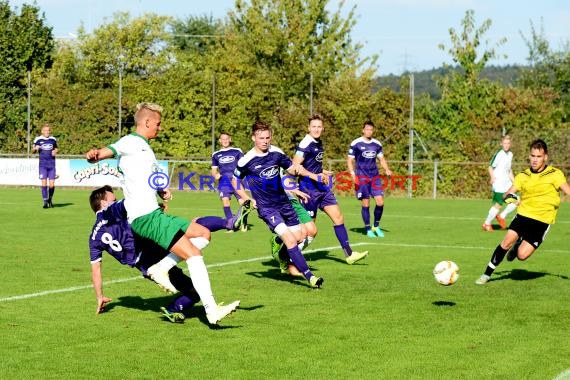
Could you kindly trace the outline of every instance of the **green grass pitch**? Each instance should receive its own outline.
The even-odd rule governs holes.
[[[382,225],[386,238],[372,240],[361,233],[360,205],[353,197],[339,198],[354,250],[369,250],[369,258],[354,266],[345,265],[329,219],[319,213],[319,234],[305,255],[312,271],[325,278],[323,289],[311,290],[304,281],[282,276],[269,254],[269,231],[254,213],[250,218],[251,230],[245,233],[216,232],[204,253],[217,302],[241,301],[241,309],[222,321],[219,329],[208,328],[202,306],[194,307],[184,324],[173,324],[160,318],[159,308],[172,299],[135,270],[120,265],[109,255],[103,256],[104,294],[114,299],[105,313],[96,317],[87,243],[94,216],[87,203],[89,191],[56,189],[54,209],[43,210],[39,189],[0,188],[0,379],[170,379],[179,378],[228,379],[541,379],[570,378],[570,204],[563,203],[557,220],[542,247],[526,262],[503,262],[487,286],[474,285],[504,232],[483,232],[480,226],[490,205],[489,200],[430,200],[387,197]],[[177,193],[170,205],[170,213],[187,217],[223,214],[216,193]],[[435,263],[447,258],[460,266],[460,278],[454,286],[438,286],[431,273]]]

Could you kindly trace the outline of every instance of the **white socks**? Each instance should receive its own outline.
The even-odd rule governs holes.
[[[492,206],[489,211],[487,217],[485,221],[485,224],[489,225],[495,218],[499,212],[499,210],[493,206]]]
[[[159,267],[162,271],[167,272],[173,267],[177,265],[182,259],[176,255],[170,252],[167,256],[162,259],[156,264],[155,265]]]
[[[207,247],[210,241],[208,239],[201,237],[194,237],[196,238],[191,238],[189,239],[192,244],[200,251]]]
[[[507,215],[516,209],[517,206],[518,205],[510,203],[512,204],[507,204],[507,205],[503,211],[501,212],[500,216],[504,219],[506,219]]]
[[[314,237],[308,236],[302,241],[302,242],[298,244],[299,250],[301,250],[301,251],[307,247],[314,239]]]
[[[193,256],[186,260],[186,261],[191,279],[198,294],[207,313],[211,310],[215,310],[217,306],[211,288],[209,277],[209,275],[202,256]]]

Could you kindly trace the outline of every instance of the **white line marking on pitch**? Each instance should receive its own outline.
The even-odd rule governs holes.
[[[381,246],[399,247],[416,248],[430,248],[449,249],[472,250],[487,250],[490,248],[478,246],[463,246],[441,245],[419,244],[385,243],[373,242],[358,242],[350,245],[354,246],[372,245]],[[60,293],[70,292],[80,290],[93,288],[91,284],[90,285],[86,285],[40,292],[15,296],[0,298],[0,302],[14,301],[18,300],[31,298]],[[207,265],[208,268],[221,267],[231,265],[258,261],[273,258],[270,256],[260,257]],[[104,282],[104,285],[119,283],[142,279],[142,276],[112,280]],[[317,252],[324,250],[336,250],[342,248],[339,246],[332,246],[330,247],[323,247],[317,248],[303,252],[303,254],[307,254]],[[568,253],[567,250],[542,249],[541,252]]]
[[[71,292],[79,290],[91,289],[93,285],[85,285],[53,290],[43,291],[41,292],[0,298],[0,302],[14,301],[19,300],[61,293]],[[213,267],[220,267],[237,264],[259,261],[273,258],[270,256],[260,257],[242,260],[238,260],[227,262],[207,265],[208,268]],[[127,282],[142,279],[145,277],[138,276],[134,277],[105,281],[103,285]],[[306,251],[305,253],[311,253],[323,250],[333,250],[340,249],[340,246],[334,246],[332,247],[324,247]],[[376,243],[370,243],[363,242],[352,244],[352,246],[373,245]]]

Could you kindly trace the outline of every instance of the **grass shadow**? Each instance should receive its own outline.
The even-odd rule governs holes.
[[[164,321],[170,322],[165,317],[160,316],[160,307],[165,306],[179,296],[177,293],[176,295],[151,298],[143,298],[139,296],[122,296],[108,304],[105,309],[105,312],[109,312],[116,307],[122,307],[136,309],[143,311],[149,311],[156,312],[159,317]],[[230,326],[210,325],[203,308],[194,306],[188,309],[183,312],[187,319],[195,318],[204,324],[209,326],[210,329],[219,330],[240,327],[242,326]],[[234,312],[239,312],[239,310],[253,310],[263,306],[254,306],[256,307],[244,308],[239,308]],[[224,322],[231,319],[231,315],[223,319]]]
[[[76,205],[73,203],[53,203],[53,208],[61,208]]]
[[[543,272],[529,271],[525,269],[512,269],[514,270],[497,272],[498,276],[492,277],[490,281],[497,281],[504,280],[508,279],[516,281],[521,281],[534,280],[546,276],[553,276],[558,277],[565,280],[568,280],[568,276],[548,273],[549,272]]]
[[[166,296],[151,298],[143,298],[139,296],[122,296],[114,300],[105,306],[105,311],[107,312],[111,311],[116,307],[122,307],[141,310],[142,311],[153,311],[158,312],[160,311],[160,307],[165,306],[176,298],[176,296]]]
[[[435,306],[441,307],[444,306],[451,307],[456,305],[456,303],[451,301],[443,301],[439,300],[441,301],[435,301],[431,303]]]
[[[257,278],[261,278],[290,283],[292,284],[305,286],[310,288],[309,284],[304,277],[297,276],[293,276],[286,274],[281,273],[280,269],[277,268],[273,269],[269,269],[265,271],[246,272],[246,274]]]
[[[365,237],[367,234],[367,230],[363,227],[354,227],[349,229],[352,232],[364,235]],[[382,232],[389,232],[391,231],[383,227],[379,227]]]

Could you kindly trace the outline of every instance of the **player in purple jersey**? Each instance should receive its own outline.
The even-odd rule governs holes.
[[[363,259],[367,256],[368,252],[359,252],[353,251],[350,245],[342,213],[330,186],[323,186],[328,184],[327,180],[323,185],[309,178],[303,178],[299,180],[299,189],[309,195],[310,199],[303,205],[313,219],[316,219],[318,209],[323,210],[329,217],[333,223],[335,234],[344,252],[347,264],[353,264],[358,261]],[[309,124],[308,128],[309,132],[299,144],[296,150],[293,162],[298,165],[302,165],[310,172],[316,174],[323,174],[322,164],[324,153],[324,149],[321,139],[321,135],[324,129],[322,116],[315,114],[309,118]]]
[[[259,217],[266,223],[270,230],[280,236],[287,248],[289,256],[294,264],[309,282],[311,287],[320,288],[324,280],[314,275],[309,268],[298,246],[302,241],[300,222],[283,187],[280,174],[281,168],[292,175],[303,175],[318,181],[317,175],[309,172],[300,165],[294,165],[290,159],[278,148],[270,145],[272,133],[269,125],[257,120],[252,127],[252,140],[255,146],[239,160],[232,181],[237,193],[246,200],[248,196],[238,182],[245,181],[250,189]]]
[[[382,183],[376,161],[378,160],[384,171],[387,176],[391,176],[392,172],[389,168],[383,153],[382,145],[378,140],[373,138],[374,129],[374,125],[372,121],[366,121],[363,126],[362,132],[362,136],[356,139],[351,142],[348,154],[347,163],[348,169],[354,179],[356,195],[357,199],[361,201],[361,213],[367,236],[372,238],[385,236],[379,225],[383,213],[384,205],[384,189],[386,184]],[[374,222],[372,228],[370,222],[370,197],[374,198],[376,205],[374,211]]]
[[[58,150],[56,137],[51,136],[51,127],[49,124],[45,124],[41,129],[41,135],[34,139],[32,151],[35,152],[39,152],[39,177],[41,181],[41,189],[43,201],[43,208],[52,208],[53,206],[52,200],[55,189],[56,167],[55,161]],[[48,185],[48,179],[49,181],[49,188]]]
[[[128,223],[126,210],[122,201],[115,202],[116,198],[110,186],[104,186],[93,191],[90,196],[90,206],[96,214],[96,219],[90,237],[89,242],[92,270],[92,279],[97,299],[97,314],[103,312],[106,304],[113,299],[103,296],[101,267],[102,261],[102,252],[106,251],[123,265],[127,265],[139,269],[143,276],[150,279],[147,274],[147,269],[168,256],[169,252],[150,240],[142,238],[133,233]],[[183,295],[178,297],[166,307],[162,307],[163,316],[172,322],[183,322],[185,318],[183,311],[188,309],[200,300],[190,278],[183,273],[181,269],[175,266],[170,269],[168,273],[169,280],[168,284],[158,284],[164,289],[170,292],[180,291]],[[195,235],[209,241],[210,233],[222,229],[240,229],[240,212],[228,220],[222,218],[210,216],[196,219],[192,226]]]
[[[244,156],[243,155],[242,149],[231,146],[231,136],[226,132],[222,132],[218,140],[222,148],[212,154],[211,174],[218,182],[218,189],[220,198],[222,202],[224,213],[227,219],[228,218],[232,217],[230,202],[232,195],[236,196],[239,202],[239,198],[236,194],[231,183],[233,172],[239,159]],[[247,218],[242,226],[244,232],[247,230]]]

